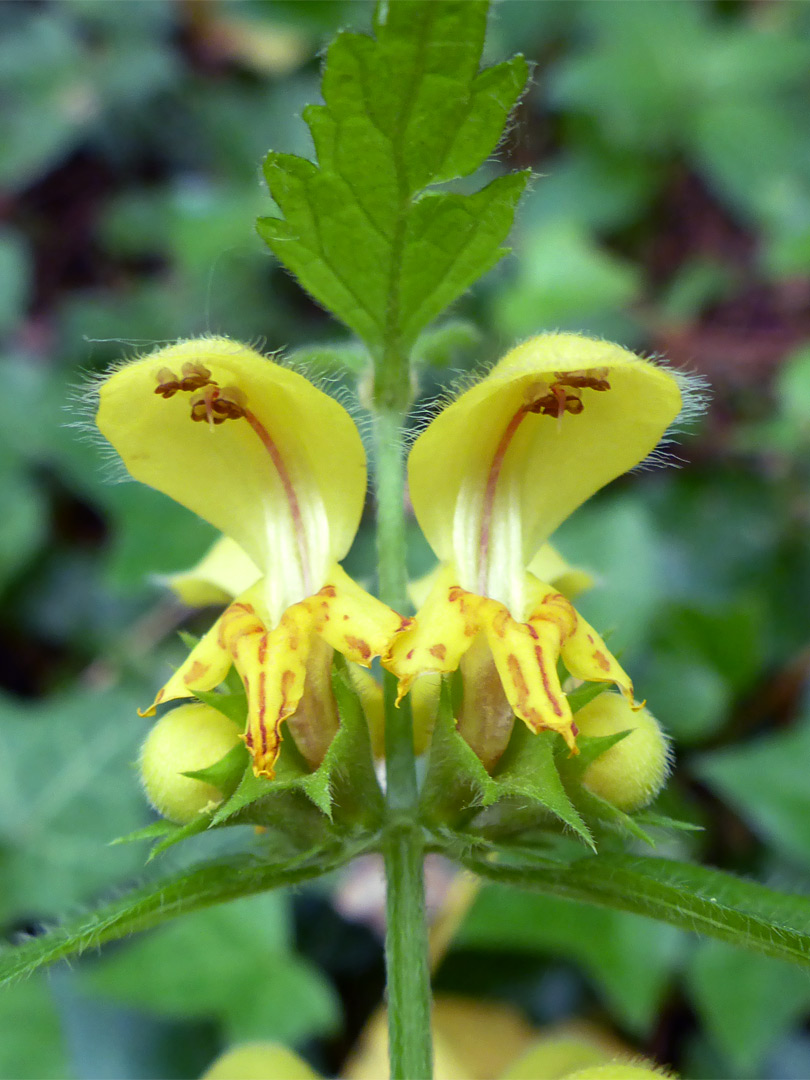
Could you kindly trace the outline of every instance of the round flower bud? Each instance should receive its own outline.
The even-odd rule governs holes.
[[[600,1047],[588,1039],[580,1038],[573,1034],[566,1037],[541,1037],[535,1045],[524,1055],[511,1064],[500,1080],[535,1080],[539,1077],[568,1077],[573,1071],[604,1063],[609,1057],[605,1047]]]
[[[212,1064],[201,1080],[268,1080],[282,1077],[286,1080],[318,1080],[318,1075],[294,1052],[279,1044],[258,1042],[243,1044],[224,1053]]]
[[[635,1062],[618,1059],[606,1064],[588,1067],[577,1071],[566,1074],[565,1080],[668,1080],[672,1075],[650,1062],[640,1061]]]
[[[609,736],[629,729],[631,733],[608,749],[588,766],[582,777],[582,786],[624,811],[631,812],[642,808],[652,801],[664,785],[669,769],[668,741],[652,714],[645,708],[634,710],[621,695],[605,691],[574,714],[579,734],[586,736]]]
[[[142,748],[140,762],[141,779],[149,801],[162,816],[178,824],[185,824],[193,820],[202,811],[223,801],[223,793],[212,784],[185,776],[184,772],[201,770],[215,764],[239,742],[239,733],[235,724],[219,711],[203,703],[184,704],[169,712],[154,725]]]

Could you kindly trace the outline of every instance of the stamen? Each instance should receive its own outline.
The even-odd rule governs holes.
[[[609,390],[608,368],[591,371],[555,372],[555,381],[549,386],[543,382],[528,388],[531,398],[519,407],[508,424],[495,450],[487,479],[483,502],[479,548],[479,570],[478,591],[480,595],[487,595],[487,583],[489,572],[489,554],[493,511],[497,486],[507,451],[525,416],[532,413],[554,417],[560,430],[564,413],[578,415],[583,412],[584,404],[580,396],[583,388],[591,389],[599,392]],[[574,393],[567,393],[566,388],[572,389]]]
[[[158,384],[154,392],[162,396],[167,399],[173,396],[180,388],[180,382],[172,371],[165,367],[159,370],[156,376]]]
[[[180,389],[187,391],[192,391],[203,388],[210,384],[216,385],[211,378],[211,372],[201,364],[190,362],[184,362],[182,366],[182,380],[180,383]]]
[[[211,372],[201,364],[186,362],[182,368],[183,378],[179,380],[169,368],[162,368],[157,373],[158,386],[154,392],[170,399],[178,391],[194,391],[189,401],[191,421],[207,422],[212,430],[229,419],[246,419],[268,453],[279,477],[287,500],[297,544],[304,586],[308,593],[312,591],[312,580],[307,539],[300,507],[295,489],[280,452],[269,433],[253,412],[246,407],[246,395],[236,386],[219,387],[211,377]]]
[[[610,389],[608,378],[609,371],[607,367],[588,372],[574,371],[565,373],[555,372],[555,378],[559,384],[573,388],[589,388],[598,391],[605,391]]]

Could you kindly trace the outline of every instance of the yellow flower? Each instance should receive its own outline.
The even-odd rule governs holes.
[[[632,703],[632,683],[594,629],[577,612],[559,588],[546,583],[541,574],[558,575],[546,544],[551,533],[584,501],[609,482],[646,459],[683,408],[679,384],[673,374],[617,346],[571,334],[547,334],[528,341],[509,352],[488,375],[440,413],[414,443],[409,460],[410,494],[417,518],[441,565],[413,625],[395,640],[383,663],[398,676],[401,697],[424,672],[450,673],[460,667],[464,677],[464,697],[458,720],[459,729],[489,767],[499,758],[516,714],[533,730],[557,730],[575,751],[575,724],[556,669],[560,658],[576,679],[615,684]]]
[[[349,549],[360,520],[366,492],[366,458],[357,428],[343,407],[300,375],[235,342],[220,337],[180,342],[118,369],[100,387],[97,426],[121,456],[132,476],[174,498],[222,531],[248,560],[236,575],[246,585],[155,698],[153,705],[215,688],[235,665],[249,698],[246,740],[256,774],[272,778],[281,740],[280,726],[285,720],[302,754],[313,765],[318,765],[339,723],[329,675],[333,650],[366,667],[408,622],[357,586],[337,564]]]
[[[191,607],[201,607],[226,604],[255,583],[263,575],[250,558],[231,537],[224,536],[215,542],[205,555],[192,568],[169,575],[157,577],[159,581],[171,588],[183,603]]]

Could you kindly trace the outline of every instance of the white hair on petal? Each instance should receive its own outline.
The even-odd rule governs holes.
[[[667,372],[677,383],[681,396],[681,409],[656,446],[631,472],[667,467],[679,467],[684,462],[671,449],[688,429],[707,409],[711,396],[709,380],[700,373],[674,367],[658,354],[635,354],[640,360]],[[452,373],[452,380],[437,396],[418,405],[412,414],[414,424],[409,436],[409,443],[414,442],[433,420],[459,397],[492,373],[502,357],[483,362],[471,369]],[[511,381],[519,368],[511,367],[503,381]],[[535,371],[528,357],[525,363],[527,374]],[[550,336],[559,331],[549,331],[541,336]],[[553,371],[553,360],[548,366]]]
[[[659,468],[680,468],[685,460],[675,453],[673,448],[682,436],[688,433],[688,428],[706,412],[711,396],[711,388],[708,379],[703,375],[694,371],[676,368],[667,362],[665,358],[657,354],[642,358],[668,373],[675,380],[681,395],[681,409],[667,429],[657,445],[631,472],[647,471]]]
[[[98,429],[96,422],[100,388],[114,372],[126,366],[132,360],[119,360],[104,371],[80,368],[78,374],[78,381],[68,388],[66,401],[62,408],[74,417],[62,426],[75,432],[78,441],[93,447],[99,458],[99,470],[104,481],[110,484],[124,483],[133,480],[118,453]]]
[[[498,360],[480,362],[471,369],[450,369],[450,381],[436,396],[420,402],[411,412],[412,427],[407,436],[407,444],[411,445],[436,417],[454,402],[459,397],[487,376]]]
[[[79,381],[69,388],[65,409],[74,414],[75,419],[66,423],[65,427],[75,430],[79,440],[94,447],[100,457],[100,469],[103,479],[109,484],[130,482],[132,478],[118,453],[98,429],[96,422],[100,389],[114,374],[136,362],[147,358],[159,350],[196,339],[151,340],[138,342],[121,339],[97,339],[104,342],[119,341],[122,345],[129,346],[132,352],[114,361],[101,371],[88,369],[80,370]],[[212,339],[218,335],[202,334],[200,340]],[[146,352],[138,346],[147,345]],[[84,338],[90,343],[94,339]]]

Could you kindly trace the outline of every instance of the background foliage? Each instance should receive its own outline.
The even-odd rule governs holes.
[[[496,357],[516,338],[547,328],[579,329],[667,356],[710,377],[715,400],[699,431],[678,449],[684,468],[625,477],[566,522],[557,539],[566,556],[598,571],[602,584],[580,602],[584,615],[605,632],[676,743],[677,767],[666,809],[705,827],[666,845],[665,854],[696,858],[801,893],[810,887],[808,635],[810,480],[810,8],[800,3],[605,3],[502,0],[492,12],[489,61],[523,51],[534,66],[533,82],[489,175],[529,166],[537,175],[518,215],[513,254],[455,306],[456,320],[422,346],[420,391],[428,399],[453,371]],[[144,873],[138,846],[106,847],[111,838],[150,821],[131,766],[148,725],[134,715],[178,652],[173,630],[206,625],[174,605],[155,578],[194,561],[212,539],[205,525],[152,490],[109,483],[102,453],[75,428],[87,375],[143,345],[211,331],[289,349],[317,343],[309,358],[322,375],[340,381],[339,330],[281,270],[252,231],[254,218],[273,209],[258,177],[265,151],[312,152],[299,111],[318,96],[318,52],[338,26],[368,27],[368,2],[62,2],[6,5],[0,13],[0,314],[1,356],[0,698],[0,918],[9,934],[30,931]],[[382,992],[382,967],[373,879],[361,865],[352,877],[281,897],[257,897],[201,914],[0,995],[0,1077],[195,1077],[230,1040],[257,1036],[286,1040],[334,1073]],[[485,888],[436,978],[437,988],[515,1004],[537,1026],[572,1017],[588,1017],[690,1077],[802,1077],[810,1073],[810,986],[804,973],[642,919],[493,887]],[[364,530],[349,559],[354,573],[369,576],[371,534]],[[192,862],[197,838],[160,857],[160,872]],[[426,570],[429,556],[415,537],[410,570]],[[204,842],[247,845],[250,835]]]

